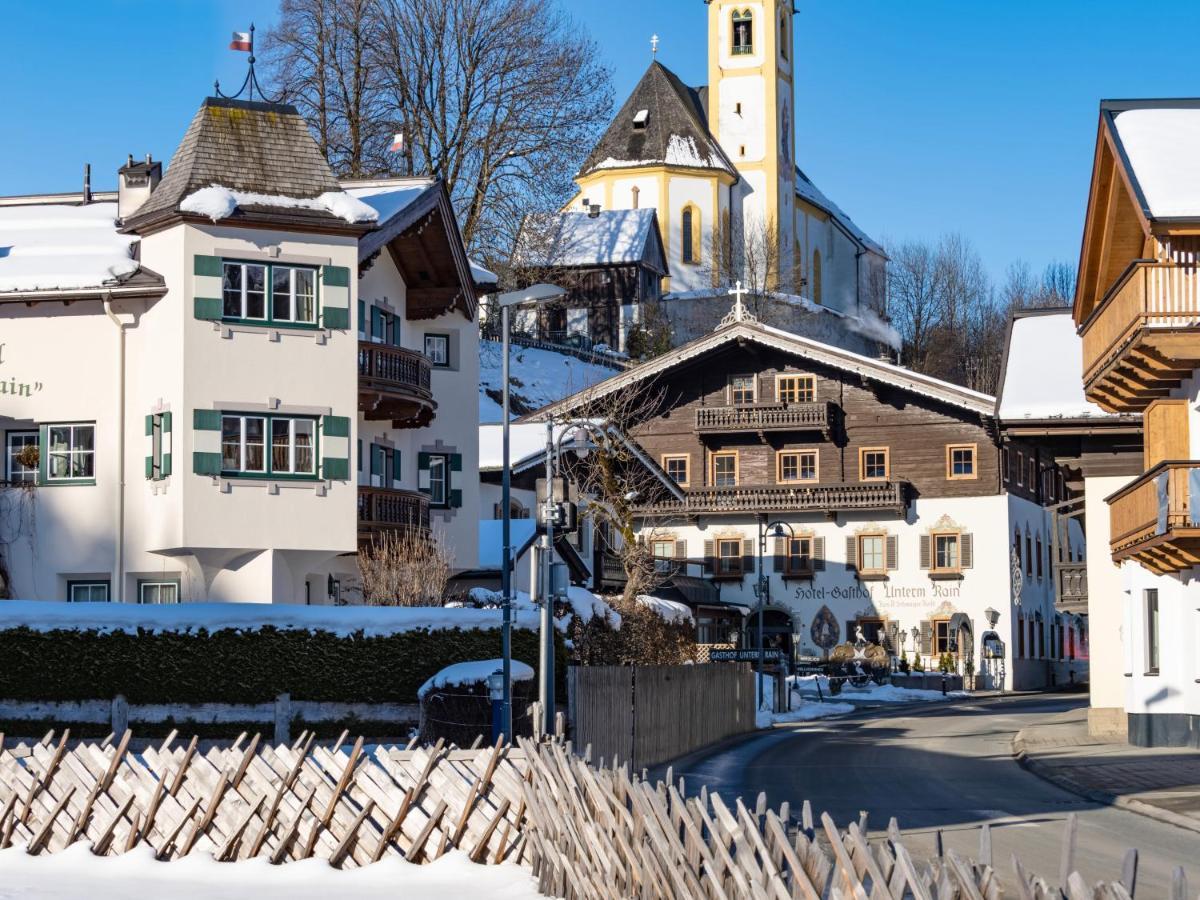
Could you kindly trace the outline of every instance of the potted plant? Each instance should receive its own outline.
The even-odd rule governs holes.
[[[40,461],[40,448],[35,444],[26,444],[15,454],[14,461],[22,467],[27,469],[38,470]]]

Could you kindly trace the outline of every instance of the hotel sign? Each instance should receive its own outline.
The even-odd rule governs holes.
[[[927,586],[899,586],[886,581],[846,586],[820,587],[797,587],[794,592],[794,598],[798,601],[822,603],[841,600],[868,601],[880,608],[932,608],[947,600],[958,600],[961,596],[961,585],[932,582]]]
[[[39,381],[24,381],[14,375],[10,375],[0,368],[0,396],[32,397],[34,393],[40,392],[43,388],[43,384]],[[8,361],[8,345],[0,342],[0,367],[4,366]]]

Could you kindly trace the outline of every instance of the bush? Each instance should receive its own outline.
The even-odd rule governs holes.
[[[652,609],[640,603],[611,597],[608,602],[622,618],[620,628],[615,628],[607,617],[594,616],[584,624],[576,617],[572,624],[575,661],[582,665],[678,665],[695,661],[695,629],[691,621],[669,622]]]
[[[259,703],[288,692],[294,699],[312,701],[417,703],[417,689],[430,677],[451,663],[500,655],[500,630],[420,629],[383,636],[339,635],[326,631],[274,629],[128,633],[69,630],[35,631],[24,627],[0,631],[0,696],[5,699],[55,701],[106,699],[122,693],[130,703]],[[537,668],[539,639],[535,630],[512,630],[513,657]],[[557,693],[565,697],[566,650],[559,635],[556,654]]]

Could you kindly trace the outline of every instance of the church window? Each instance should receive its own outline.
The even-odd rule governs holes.
[[[780,15],[780,51],[783,59],[787,60],[789,56],[789,45],[787,24],[786,11]]]
[[[733,32],[732,55],[749,55],[753,53],[753,13],[747,9],[743,11],[734,11],[732,18]]]
[[[821,257],[819,249],[815,249],[813,253],[811,279],[811,301],[819,305],[822,304],[822,282]]]
[[[681,213],[681,258],[684,263],[698,263],[700,259],[699,248],[700,242],[699,238],[700,224],[699,213],[694,207],[689,205]]]

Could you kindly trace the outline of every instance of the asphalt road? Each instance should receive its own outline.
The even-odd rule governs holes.
[[[991,699],[894,711],[875,711],[776,729],[710,754],[693,756],[675,765],[675,777],[685,777],[688,794],[697,793],[702,783],[727,798],[741,796],[752,800],[763,791],[774,808],[788,800],[797,816],[803,799],[811,800],[815,812],[828,811],[840,826],[858,818],[860,810],[868,811],[870,834],[878,835],[895,815],[914,855],[927,856],[933,852],[936,831],[942,830],[945,846],[976,857],[981,823],[991,823],[994,863],[1007,880],[1012,871],[1011,856],[1017,852],[1026,868],[1056,884],[1065,819],[1072,811],[1079,815],[1077,867],[1089,882],[1118,879],[1126,848],[1139,849],[1138,898],[1166,898],[1173,868],[1183,865],[1192,897],[1200,886],[1200,835],[1131,812],[1090,802],[1052,785],[1020,767],[1011,754],[1011,738],[1021,728],[1042,718],[1087,703],[1083,695],[1039,695]]]

